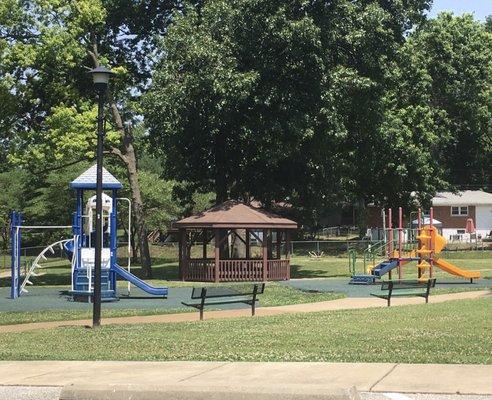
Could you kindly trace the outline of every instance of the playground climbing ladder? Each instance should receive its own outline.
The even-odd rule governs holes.
[[[73,239],[65,239],[53,243],[44,248],[35,259],[31,264],[27,271],[23,281],[20,287],[20,293],[28,293],[28,291],[25,287],[28,285],[33,285],[33,283],[29,280],[31,276],[37,276],[35,270],[41,267],[40,266],[41,260],[47,260],[46,254],[49,252],[54,256],[55,252],[54,247],[58,246],[62,250],[64,249],[63,244]]]

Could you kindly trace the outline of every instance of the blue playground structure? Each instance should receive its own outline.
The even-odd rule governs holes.
[[[93,291],[95,252],[95,219],[96,195],[86,198],[85,191],[96,191],[96,166],[94,165],[70,183],[70,187],[76,190],[76,210],[73,215],[72,226],[29,226],[23,225],[22,213],[13,211],[11,215],[11,264],[12,268],[11,281],[11,298],[15,299],[24,293],[29,293],[25,286],[33,284],[30,277],[36,277],[36,270],[49,252],[53,253],[56,246],[64,249],[71,263],[71,284],[70,293],[75,301],[91,301]],[[117,262],[117,214],[119,201],[129,201],[128,199],[118,198],[118,190],[122,188],[122,184],[103,167],[103,190],[109,191],[111,195],[103,193],[103,246],[101,258],[101,296],[104,301],[111,301],[118,300],[117,282],[118,278],[129,282],[128,292],[131,284],[152,295],[166,298],[169,290],[164,287],[153,287],[131,273],[129,260],[127,270],[119,266]],[[50,244],[39,254],[27,270],[24,277],[21,276],[21,235],[22,229],[60,229],[72,228],[73,237]],[[131,232],[130,225],[126,231]]]

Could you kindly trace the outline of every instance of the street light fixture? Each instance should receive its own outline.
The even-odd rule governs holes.
[[[102,66],[98,66],[88,72],[92,75],[94,86],[98,94],[98,116],[97,120],[98,124],[97,135],[97,164],[96,187],[96,236],[94,266],[94,289],[92,298],[93,302],[93,327],[100,327],[101,315],[101,284],[102,238],[102,186],[103,154],[104,126],[104,107],[109,79],[113,72]]]

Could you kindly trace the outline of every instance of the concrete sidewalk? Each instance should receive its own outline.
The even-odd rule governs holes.
[[[256,310],[256,316],[267,316],[284,314],[318,312],[326,311],[386,307],[386,301],[378,298],[344,298],[336,300],[271,307],[261,307]],[[108,318],[102,318],[102,325],[115,325],[161,323],[170,323],[198,321],[198,312],[186,313],[140,316]],[[91,325],[92,320],[75,320],[73,321],[61,321],[30,323],[0,326],[0,333],[19,332],[55,328],[65,326],[80,326]],[[491,290],[482,290],[448,294],[434,295],[429,298],[429,303],[438,303],[455,300],[476,299],[492,295]],[[232,309],[219,311],[205,311],[205,320],[244,317],[252,315],[250,309]],[[415,297],[399,298],[392,299],[392,306],[424,304],[424,299]]]
[[[428,393],[492,394],[492,365],[406,364],[380,363],[268,363],[236,362],[173,362],[39,361],[2,361],[0,365],[0,385],[23,386],[64,387],[65,399],[78,398],[76,393],[160,393],[162,397],[166,393],[221,393],[240,394],[251,393],[276,394],[288,398],[292,395],[309,395],[316,396],[328,393],[339,393],[355,386],[358,391],[379,392]]]

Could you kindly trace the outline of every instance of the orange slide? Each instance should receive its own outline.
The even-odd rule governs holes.
[[[476,271],[472,271],[464,270],[442,259],[435,259],[434,264],[446,272],[450,273],[450,274],[469,279],[476,279],[480,278],[480,272]]]
[[[429,254],[431,251],[431,244],[435,254],[439,254],[443,250],[447,243],[446,239],[438,233],[436,228],[426,225],[421,231],[417,237],[421,244],[421,248],[416,252],[422,254]],[[434,265],[446,272],[450,274],[468,279],[480,279],[480,272],[476,271],[471,271],[462,269],[442,259],[434,259]],[[421,265],[428,266],[428,264],[425,260]]]

